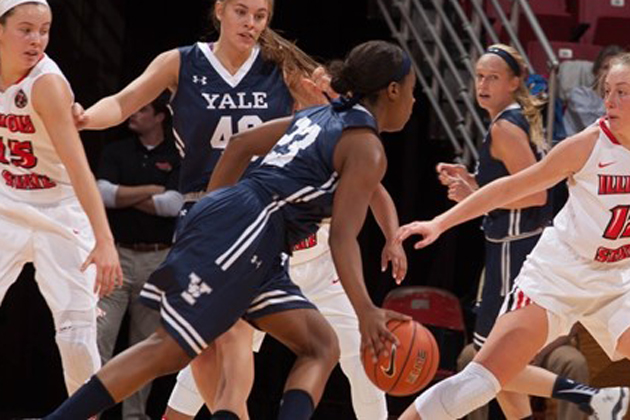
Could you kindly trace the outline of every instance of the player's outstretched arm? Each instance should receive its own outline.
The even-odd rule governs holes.
[[[73,101],[72,94],[66,82],[59,75],[45,75],[36,81],[33,90],[33,106],[42,119],[55,147],[57,153],[67,169],[71,181],[77,196],[90,221],[96,240],[95,247],[81,269],[92,263],[96,263],[97,271],[95,287],[101,295],[109,293],[116,285],[122,284],[122,272],[107,219],[104,206],[93,175],[90,170],[78,133],[74,125],[71,109]]]
[[[251,161],[254,156],[265,156],[286,132],[292,120],[292,117],[285,117],[266,122],[254,128],[239,133],[231,137],[211,176],[211,178],[207,187],[207,191],[212,191],[219,188],[234,185],[240,178]]]
[[[346,130],[336,148],[334,159],[335,168],[340,175],[340,180],[335,195],[329,242],[337,273],[359,319],[363,348],[377,357],[381,351],[385,351],[385,341],[397,342],[396,337],[385,327],[389,319],[411,319],[400,314],[378,308],[371,301],[364,282],[360,250],[357,238],[365,220],[369,204],[385,172],[386,162],[384,151],[379,139],[371,130],[365,129]]]
[[[176,91],[179,74],[180,54],[178,50],[171,50],[161,54],[152,61],[142,74],[122,90],[114,95],[106,97],[102,99],[82,113],[80,106],[75,106],[73,110],[76,125],[81,129],[105,129],[119,124],[126,120],[129,116],[152,101],[167,89],[174,93]]]
[[[513,175],[497,179],[480,189],[452,208],[428,222],[413,222],[400,228],[397,237],[400,242],[412,235],[422,235],[423,239],[415,244],[416,249],[425,247],[434,241],[445,231],[457,225],[535,193],[549,188],[580,170],[586,162],[597,139],[598,134],[596,128],[590,128],[569,139],[565,140],[557,146],[543,159],[537,163]]]

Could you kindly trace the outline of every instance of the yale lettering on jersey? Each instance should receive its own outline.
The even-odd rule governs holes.
[[[218,109],[268,109],[267,92],[239,92],[235,94],[225,93],[221,94],[215,93],[201,93],[202,97],[207,101],[207,109],[213,110]]]
[[[212,293],[212,288],[202,281],[202,280],[195,272],[191,272],[189,276],[190,281],[187,289],[181,293],[181,297],[188,303],[193,306],[196,303],[198,298],[204,294],[208,294]]]

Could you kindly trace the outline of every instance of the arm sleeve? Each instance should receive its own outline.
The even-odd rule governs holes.
[[[116,208],[116,194],[119,186],[107,180],[103,179],[100,179],[96,182],[101,195],[105,207],[110,208]]]
[[[182,195],[178,192],[174,190],[168,190],[160,194],[153,195],[152,198],[155,208],[157,216],[168,217],[173,217],[177,216],[183,205],[184,200]]]

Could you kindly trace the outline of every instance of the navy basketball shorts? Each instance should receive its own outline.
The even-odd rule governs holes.
[[[494,325],[505,297],[509,293],[518,274],[527,256],[535,246],[540,236],[539,234],[527,238],[497,242],[486,240],[485,251],[485,275],[481,297],[481,301],[478,303],[473,341],[475,349],[478,350],[482,347]]]
[[[185,219],[177,240],[165,260],[150,277],[140,295],[145,304],[160,309],[162,324],[192,358],[202,352],[210,342],[226,331],[241,317],[251,320],[277,312],[300,308],[315,308],[290,281],[282,252],[285,239],[284,222],[276,204],[243,183],[233,187],[219,190],[202,199],[192,207]]]

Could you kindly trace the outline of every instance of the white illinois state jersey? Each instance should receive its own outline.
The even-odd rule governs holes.
[[[605,120],[601,119],[598,123],[600,128],[600,134],[590,155],[583,168],[575,174],[569,182],[569,198],[565,206],[554,220],[554,225],[562,239],[581,256],[591,261],[602,263],[630,262],[630,151],[621,145],[609,129]]]
[[[65,79],[61,71],[53,60],[45,55],[27,75],[0,94],[0,196],[10,198],[17,201],[38,204],[51,204],[75,195],[65,167],[58,156],[43,122],[33,108],[32,91],[34,83],[41,77],[48,74],[56,74]]]
[[[311,261],[315,259],[329,251],[329,246],[328,242],[330,225],[330,219],[326,219],[321,223],[317,232],[310,235],[305,239],[299,242],[293,249],[293,253],[290,262],[291,267]]]

